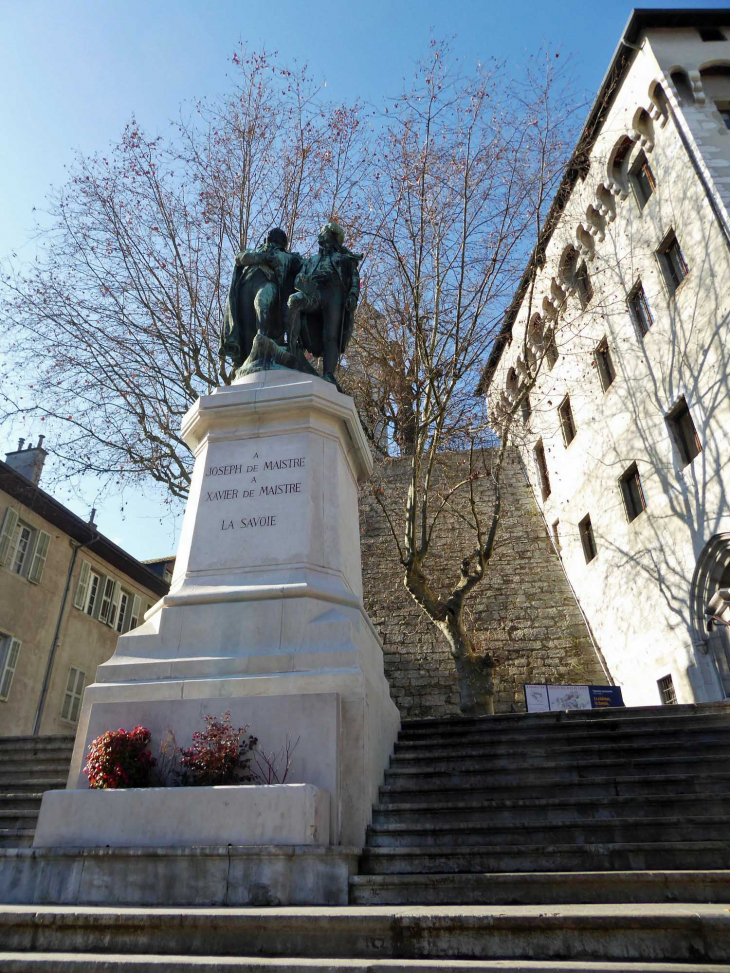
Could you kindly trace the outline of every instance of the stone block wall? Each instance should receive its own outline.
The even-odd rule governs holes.
[[[483,649],[493,652],[495,663],[495,712],[524,711],[523,683],[533,682],[606,684],[606,678],[579,609],[539,513],[516,452],[509,453],[502,477],[503,512],[489,573],[467,601],[467,613]],[[418,607],[403,585],[403,572],[387,521],[367,485],[360,502],[362,559],[365,605],[383,641],[386,676],[403,719],[458,714],[459,691],[454,666],[446,641]],[[473,533],[457,513],[466,514],[466,494],[456,504],[456,510],[444,514],[442,526],[436,531],[428,564],[438,585],[457,580],[460,560],[474,549]],[[408,459],[379,460],[376,476],[383,484],[389,509],[398,517],[397,529],[401,531],[403,503],[410,471]],[[485,481],[481,483],[480,504],[485,515],[491,507],[491,486]],[[465,458],[455,453],[453,462],[465,462]]]

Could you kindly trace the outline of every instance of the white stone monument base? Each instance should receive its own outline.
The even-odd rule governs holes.
[[[64,790],[45,792],[33,844],[35,848],[77,848],[85,846],[133,847],[185,847],[218,844],[249,845],[328,845],[330,836],[330,798],[327,792],[308,784],[265,785],[246,785],[234,786]]]
[[[349,876],[356,874],[360,849],[344,846],[219,846],[176,848],[36,848],[0,849],[0,901],[6,905],[189,906],[347,906]]]

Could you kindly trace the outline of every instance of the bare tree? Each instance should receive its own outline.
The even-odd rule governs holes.
[[[91,472],[107,477],[158,481],[173,498],[187,495],[192,459],[179,434],[181,418],[198,396],[231,379],[218,355],[219,330],[235,252],[258,244],[269,227],[282,225],[294,245],[311,244],[321,223],[343,213],[351,237],[356,237],[362,212],[361,187],[370,161],[363,145],[359,106],[328,105],[306,71],[281,68],[268,54],[234,55],[234,86],[230,95],[215,102],[198,102],[190,118],[181,119],[171,138],[149,137],[133,119],[106,155],[78,156],[66,182],[49,200],[50,226],[39,235],[40,256],[33,267],[4,275],[3,325],[8,365],[3,376],[2,414],[5,418],[38,417],[54,425],[53,447],[69,474]]]
[[[450,64],[446,46],[433,42],[428,59],[419,65],[413,85],[388,110],[373,188],[376,242],[368,276],[368,299],[374,310],[363,318],[364,329],[355,349],[366,361],[365,367],[352,367],[346,377],[357,399],[368,401],[371,439],[383,443],[383,425],[401,452],[411,457],[410,480],[404,509],[386,488],[385,480],[375,481],[374,492],[388,522],[404,571],[404,584],[418,605],[448,641],[459,678],[462,712],[493,712],[492,659],[480,649],[467,623],[465,608],[469,596],[486,575],[494,549],[501,512],[500,478],[514,421],[537,378],[542,358],[533,357],[514,397],[505,403],[499,418],[501,441],[490,440],[475,392],[479,376],[531,247],[541,238],[543,217],[565,165],[576,104],[566,89],[566,78],[548,53],[531,61],[522,79],[509,76],[500,63],[466,72]],[[457,576],[445,577],[441,564],[429,558],[446,510],[468,523],[473,545],[460,553]],[[534,288],[534,272],[526,283]]]

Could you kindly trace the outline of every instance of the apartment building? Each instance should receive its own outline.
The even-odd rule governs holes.
[[[24,448],[24,441],[0,463],[0,735],[67,734],[75,731],[85,686],[94,680],[97,666],[112,656],[118,636],[137,626],[146,611],[167,592],[170,585],[99,532],[95,524],[83,521],[38,486],[45,456],[41,438],[37,445]]]

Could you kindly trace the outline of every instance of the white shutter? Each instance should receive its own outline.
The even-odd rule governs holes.
[[[18,514],[14,509],[8,508],[5,515],[3,523],[2,532],[0,536],[0,565],[6,565],[9,555],[11,542],[18,520]]]
[[[130,630],[136,628],[139,624],[139,619],[141,604],[141,599],[139,595],[135,594],[133,597],[132,608],[129,628]]]
[[[86,603],[86,599],[88,590],[91,567],[88,561],[82,561],[78,584],[74,600],[74,607],[84,610]]]
[[[38,531],[35,548],[28,576],[28,580],[33,583],[37,584],[41,581],[45,565],[50,542],[50,535],[44,531]]]
[[[20,639],[12,638],[10,644],[8,655],[3,671],[0,677],[0,699],[6,700],[8,698],[14,675],[21,645]]]
[[[93,617],[101,621],[100,614],[103,603],[105,587],[106,587],[107,576],[103,574],[100,574],[96,599],[93,611]]]
[[[111,628],[115,626],[116,617],[118,609],[121,592],[121,583],[118,581],[115,583],[111,606],[108,614],[107,623]]]

